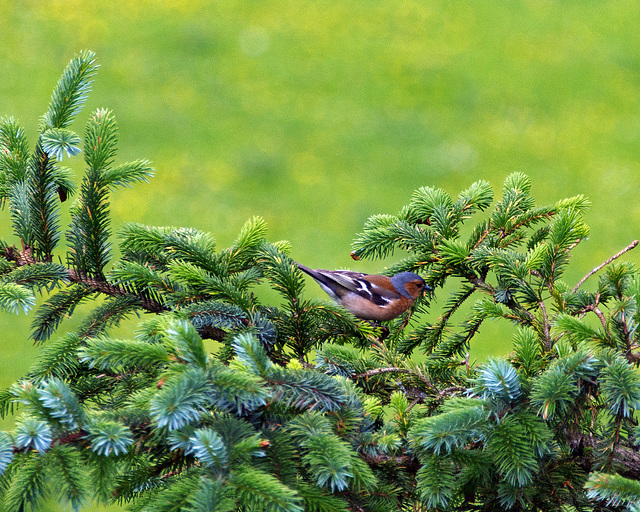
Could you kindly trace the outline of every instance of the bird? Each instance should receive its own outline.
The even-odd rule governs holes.
[[[350,311],[357,317],[364,320],[381,321],[386,321],[394,319],[409,309],[414,302],[423,292],[431,290],[422,277],[412,272],[401,272],[391,277],[343,270],[332,271],[319,269],[311,269],[297,262],[294,262],[301,271],[312,277],[333,300]]]

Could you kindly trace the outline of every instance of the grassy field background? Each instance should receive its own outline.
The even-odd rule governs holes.
[[[113,109],[120,125],[120,162],[143,157],[152,159],[157,174],[150,183],[116,193],[112,199],[115,231],[126,220],[156,225],[189,226],[214,233],[221,248],[231,244],[245,220],[256,214],[267,219],[270,240],[289,239],[294,258],[312,267],[376,271],[386,262],[353,262],[349,256],[351,242],[370,214],[395,213],[408,201],[413,190],[425,184],[443,188],[453,195],[481,178],[490,181],[498,194],[505,176],[514,171],[526,172],[533,180],[533,193],[540,205],[581,193],[593,201],[587,220],[592,229],[590,239],[579,248],[566,279],[572,282],[639,236],[640,128],[640,39],[636,2],[551,1],[484,2],[329,0],[183,1],[113,0],[109,2],[0,0],[0,116],[16,116],[34,140],[38,120],[65,65],[80,49],[94,50],[101,65],[89,101],[73,128],[83,134],[86,119],[98,106]],[[6,386],[26,372],[38,350],[28,340],[29,318],[1,314],[0,319],[0,386]],[[472,348],[475,358],[507,352],[511,344],[506,329],[488,325]],[[0,226],[7,240],[8,214],[3,211]],[[81,157],[67,163],[82,174]],[[631,252],[626,259],[638,262],[640,253]],[[322,295],[320,290],[309,285],[308,293]]]

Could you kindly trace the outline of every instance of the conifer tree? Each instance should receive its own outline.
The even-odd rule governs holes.
[[[6,511],[37,510],[44,500],[54,498],[79,510],[95,501],[124,503],[132,511],[297,511],[484,510],[597,511],[640,510],[637,412],[640,407],[638,270],[619,259],[635,241],[574,284],[562,280],[572,252],[589,234],[583,216],[590,203],[581,195],[538,207],[531,196],[531,179],[518,172],[507,177],[498,198],[489,182],[478,181],[454,198],[442,189],[420,186],[400,213],[372,215],[354,242],[353,257],[381,259],[401,250],[405,257],[385,270],[389,275],[406,270],[420,274],[434,291],[418,300],[408,313],[382,326],[359,320],[338,305],[305,296],[305,280],[289,255],[296,250],[284,242],[269,242],[263,219],[249,219],[230,248],[218,249],[213,235],[193,229],[129,224],[115,228],[122,258],[113,259],[110,197],[119,187],[148,180],[153,172],[148,160],[117,163],[118,123],[112,111],[98,110],[89,117],[83,139],[69,128],[85,101],[97,69],[94,53],[84,51],[71,61],[56,86],[33,148],[14,118],[0,120],[0,200],[10,218],[13,232],[0,243],[0,306],[7,314],[25,312],[34,316],[30,338],[41,346],[30,372],[0,395],[0,413],[16,417],[14,430],[0,433],[0,497]],[[467,355],[475,336],[489,319],[513,325],[513,351],[475,367]],[[134,336],[121,340],[110,333],[123,319],[143,313]],[[81,302],[93,305],[74,332],[65,332],[64,323]],[[82,154],[86,170],[78,185],[61,161]],[[277,305],[263,303],[254,289],[259,282],[267,282],[282,298]],[[75,195],[69,227],[60,226],[60,209]],[[217,342],[213,353],[205,349],[205,339]]]

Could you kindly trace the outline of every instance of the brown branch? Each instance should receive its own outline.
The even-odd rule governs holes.
[[[405,368],[389,367],[385,367],[381,368],[376,368],[360,374],[355,375],[354,378],[370,378],[368,377],[389,373],[398,373],[410,375],[417,377],[421,381],[431,388],[433,388],[433,385],[429,378],[424,376],[419,372],[414,372],[410,370]]]
[[[567,439],[573,452],[573,455],[577,457],[577,463],[587,472],[591,471],[594,464],[593,454],[601,441],[599,438],[587,434],[578,433],[574,434],[568,434]],[[637,480],[640,479],[640,453],[635,449],[618,444],[612,448],[612,461],[615,465],[619,474],[624,477]]]
[[[550,351],[552,347],[552,343],[550,331],[550,325],[547,313],[546,308],[543,301],[539,301],[539,305],[543,315],[543,331],[545,338],[545,347],[546,351]]]
[[[633,242],[616,254],[611,257],[607,260],[598,266],[593,269],[580,280],[576,285],[573,290],[574,294],[578,290],[581,285],[590,277],[597,272],[610,263],[638,245],[639,240],[634,240]]]
[[[110,296],[121,296],[134,295],[140,300],[140,304],[142,308],[150,312],[156,313],[160,313],[169,309],[160,302],[150,297],[146,294],[138,293],[133,293],[120,286],[112,284],[105,280],[96,278],[80,273],[73,269],[68,269],[69,275],[69,281],[75,283],[82,284],[97,292]]]
[[[441,399],[448,395],[452,395],[458,392],[465,391],[466,388],[459,386],[452,386],[439,391],[437,391],[429,379],[420,374],[420,372],[415,373],[408,369],[393,367],[387,367],[383,368],[376,368],[354,376],[354,378],[366,378],[377,375],[388,373],[397,373],[413,375],[417,377],[429,386],[433,391],[437,393],[437,397]],[[410,405],[412,407],[421,400],[416,398],[415,402]]]
[[[582,240],[583,239],[577,239],[577,241],[570,245],[565,252],[568,253],[576,247]]]
[[[94,291],[109,296],[134,296],[139,299],[141,307],[149,312],[158,313],[169,310],[166,306],[157,300],[145,293],[141,293],[129,290],[121,286],[110,283],[103,278],[92,277],[72,269],[67,268],[68,277],[68,281],[72,283],[82,284]],[[5,248],[2,252],[0,257],[4,257],[8,261],[13,261],[19,266],[34,265],[42,262],[35,258],[30,246],[23,246],[23,250],[19,250],[15,247],[10,246]],[[49,262],[48,259],[43,262]]]
[[[634,352],[629,352],[626,357],[629,362],[633,364],[640,364],[640,353]],[[633,347],[636,348],[638,347]]]
[[[482,235],[474,245],[471,250],[475,250],[484,240],[488,235],[490,232],[492,228],[490,224],[488,228],[489,229],[484,230],[484,231]]]
[[[513,305],[506,305],[514,313],[505,317],[513,320],[517,322],[525,322],[525,320],[522,316],[518,316],[518,313],[523,313],[521,314],[526,315],[529,322],[534,323],[536,319],[534,314],[519,304],[516,300],[512,300]]]
[[[420,398],[418,397],[412,401],[407,409],[407,414],[409,414],[414,407],[420,402]]]
[[[474,285],[474,289],[481,289],[492,295],[494,294],[494,290],[492,286],[488,283],[481,277],[476,276],[472,276],[468,278],[470,283]]]
[[[354,378],[365,378],[386,373],[398,373],[409,374],[413,373],[410,370],[401,368],[393,367],[386,367],[384,368],[376,368],[360,374],[355,375]]]
[[[32,253],[32,248],[27,245],[23,245],[23,250],[19,251],[15,246],[9,246],[4,249],[3,255],[7,261],[14,261],[19,266],[29,265],[36,263],[36,261]]]
[[[440,399],[447,395],[452,395],[458,392],[465,391],[466,391],[467,388],[459,386],[452,386],[441,390],[438,394]]]
[[[391,464],[394,464],[400,467],[403,467],[410,471],[415,473],[421,468],[418,460],[410,455],[390,456],[386,454],[382,454],[374,456],[365,452],[360,455],[368,465],[375,467],[380,467],[387,466]]]
[[[606,319],[603,313],[596,304],[588,305],[582,310],[586,312],[593,311],[596,315],[600,321],[600,322],[603,327],[605,334],[610,338],[610,333],[608,329]]]

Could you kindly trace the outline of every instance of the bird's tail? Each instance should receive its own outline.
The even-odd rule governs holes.
[[[322,273],[315,270],[309,268],[295,261],[294,262],[300,270],[307,274],[320,283],[326,283],[328,280]]]
[[[342,288],[336,281],[325,274],[325,271],[317,271],[309,268],[299,263],[294,261],[300,270],[313,278],[329,296],[338,301],[340,293],[337,289]]]
[[[294,260],[295,265],[297,265],[299,269],[305,273],[306,273],[312,277],[316,278],[317,276],[317,272],[295,261]]]

